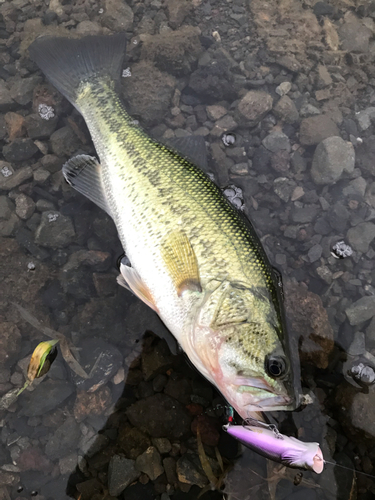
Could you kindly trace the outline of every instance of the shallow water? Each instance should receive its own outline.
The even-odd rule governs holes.
[[[375,396],[373,381],[375,339],[374,256],[375,219],[373,129],[374,73],[374,7],[360,2],[268,2],[183,0],[132,2],[50,2],[17,0],[0,4],[0,135],[3,156],[0,165],[0,399],[0,498],[9,499],[196,499],[209,482],[199,462],[196,431],[199,422],[206,453],[219,483],[200,498],[242,500],[257,499],[372,499],[375,494],[374,470]],[[294,412],[272,413],[281,431],[304,441],[319,441],[326,460],[344,465],[347,469],[327,465],[321,475],[282,468],[247,450],[241,449],[221,431],[225,402],[188,362],[155,314],[116,283],[116,259],[123,253],[113,224],[106,214],[63,182],[60,166],[71,156],[81,153],[95,154],[84,120],[42,77],[27,55],[27,45],[39,34],[116,32],[125,29],[128,34],[128,55],[122,78],[123,95],[130,112],[151,135],[162,141],[191,134],[204,136],[208,149],[208,169],[222,189],[234,184],[232,194],[253,222],[272,263],[281,271],[295,364],[300,360],[302,389],[313,402]],[[35,381],[12,403],[10,395],[24,384],[29,358],[38,343],[56,335],[60,337],[59,353],[48,374]],[[343,240],[354,252],[340,260],[331,255],[334,244]],[[32,317],[33,327],[14,304],[20,304]],[[225,475],[220,471],[215,445],[224,460]],[[88,377],[77,376],[76,358]],[[354,381],[353,366],[361,373]]]

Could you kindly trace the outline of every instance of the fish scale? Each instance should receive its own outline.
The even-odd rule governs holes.
[[[64,174],[71,185],[102,207],[112,216],[131,267],[121,263],[119,283],[131,290],[157,312],[200,372],[217,387],[243,417],[248,411],[292,408],[295,404],[295,392],[285,339],[286,334],[279,294],[276,288],[277,281],[260,241],[251,225],[227,200],[203,171],[176,151],[152,140],[128,115],[115,90],[124,56],[125,36],[121,34],[110,37],[96,36],[77,40],[48,38],[36,40],[30,48],[30,54],[51,81],[84,116],[101,163],[84,155],[72,159],[64,167]]]

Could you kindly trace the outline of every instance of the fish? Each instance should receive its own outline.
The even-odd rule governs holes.
[[[223,428],[226,432],[246,446],[264,457],[291,468],[298,468],[307,470],[311,470],[318,474],[322,472],[324,468],[324,461],[322,452],[319,443],[311,442],[309,443],[303,442],[293,437],[287,436],[282,434],[268,425],[261,427],[257,425],[236,425],[226,424]]]
[[[63,174],[70,185],[108,213],[112,217],[127,258],[120,263],[119,284],[129,289],[159,315],[190,360],[203,376],[215,386],[244,419],[252,412],[295,409],[298,401],[278,280],[253,226],[223,195],[220,189],[196,163],[189,154],[181,154],[174,148],[154,140],[128,114],[119,96],[120,76],[126,49],[126,37],[123,32],[112,35],[86,36],[82,38],[39,37],[29,47],[29,55],[50,81],[82,115],[90,133],[99,159],[86,155],[73,156],[63,167]]]

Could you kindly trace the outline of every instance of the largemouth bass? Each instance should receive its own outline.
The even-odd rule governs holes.
[[[124,33],[111,36],[91,36],[80,39],[40,37],[29,47],[30,55],[51,82],[77,109],[84,117],[100,160],[84,155],[73,158],[63,167],[63,173],[70,184],[106,211],[114,219],[122,245],[132,266],[122,263],[120,283],[130,289],[156,312],[175,337],[191,361],[208,380],[213,383],[244,419],[252,411],[294,409],[296,401],[292,369],[285,339],[286,334],[277,280],[254,229],[225,198],[219,189],[202,170],[172,149],[151,139],[128,115],[116,91],[125,52],[126,40]]]

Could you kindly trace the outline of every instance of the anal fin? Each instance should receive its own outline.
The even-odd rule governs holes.
[[[172,231],[167,237],[163,243],[162,248],[162,256],[177,291],[178,296],[181,296],[184,291],[188,290],[201,292],[202,290],[200,282],[198,264],[195,253],[188,237],[183,231]]]
[[[111,216],[111,212],[109,207],[107,201],[103,186],[101,166],[97,159],[88,155],[79,155],[72,158],[64,164],[62,169],[64,177],[69,184],[79,192],[85,196],[105,211]]]

